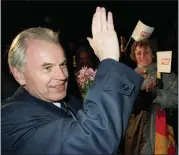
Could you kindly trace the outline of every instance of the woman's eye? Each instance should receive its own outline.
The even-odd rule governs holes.
[[[147,51],[146,50],[146,54],[149,54],[151,52]]]
[[[137,55],[141,55],[141,53],[137,53]]]

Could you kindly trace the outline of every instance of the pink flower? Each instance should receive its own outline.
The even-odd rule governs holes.
[[[78,81],[80,85],[82,85],[88,80],[87,77],[83,77],[85,76],[78,78]]]
[[[94,71],[94,70],[90,68],[88,71],[89,71],[89,78],[92,82],[94,80],[97,70]]]
[[[92,68],[84,67],[77,73],[76,77],[77,75],[77,82],[80,88],[82,95],[83,96],[85,96],[88,88],[90,87],[94,80],[97,70],[94,71]]]
[[[87,72],[88,68],[86,67],[82,67],[81,71],[80,69],[80,74],[81,74],[85,75]]]

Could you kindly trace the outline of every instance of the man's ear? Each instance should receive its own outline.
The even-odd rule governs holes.
[[[10,69],[16,81],[21,85],[25,85],[26,83],[24,76],[24,73],[20,70],[15,67],[10,67]]]

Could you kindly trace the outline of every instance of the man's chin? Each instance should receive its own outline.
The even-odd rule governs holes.
[[[66,92],[64,92],[53,96],[52,99],[54,101],[58,101],[64,99],[66,96]]]

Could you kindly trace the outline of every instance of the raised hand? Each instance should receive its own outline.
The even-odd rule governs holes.
[[[108,58],[115,59],[113,60],[119,61],[119,59],[120,53],[118,40],[117,35],[114,29],[113,18],[112,13],[108,11],[108,15],[106,20],[106,12],[105,8],[103,8],[97,7],[96,11],[93,17],[92,24],[92,34],[93,38],[87,38],[91,47],[92,47],[96,55],[99,59],[101,61]]]

